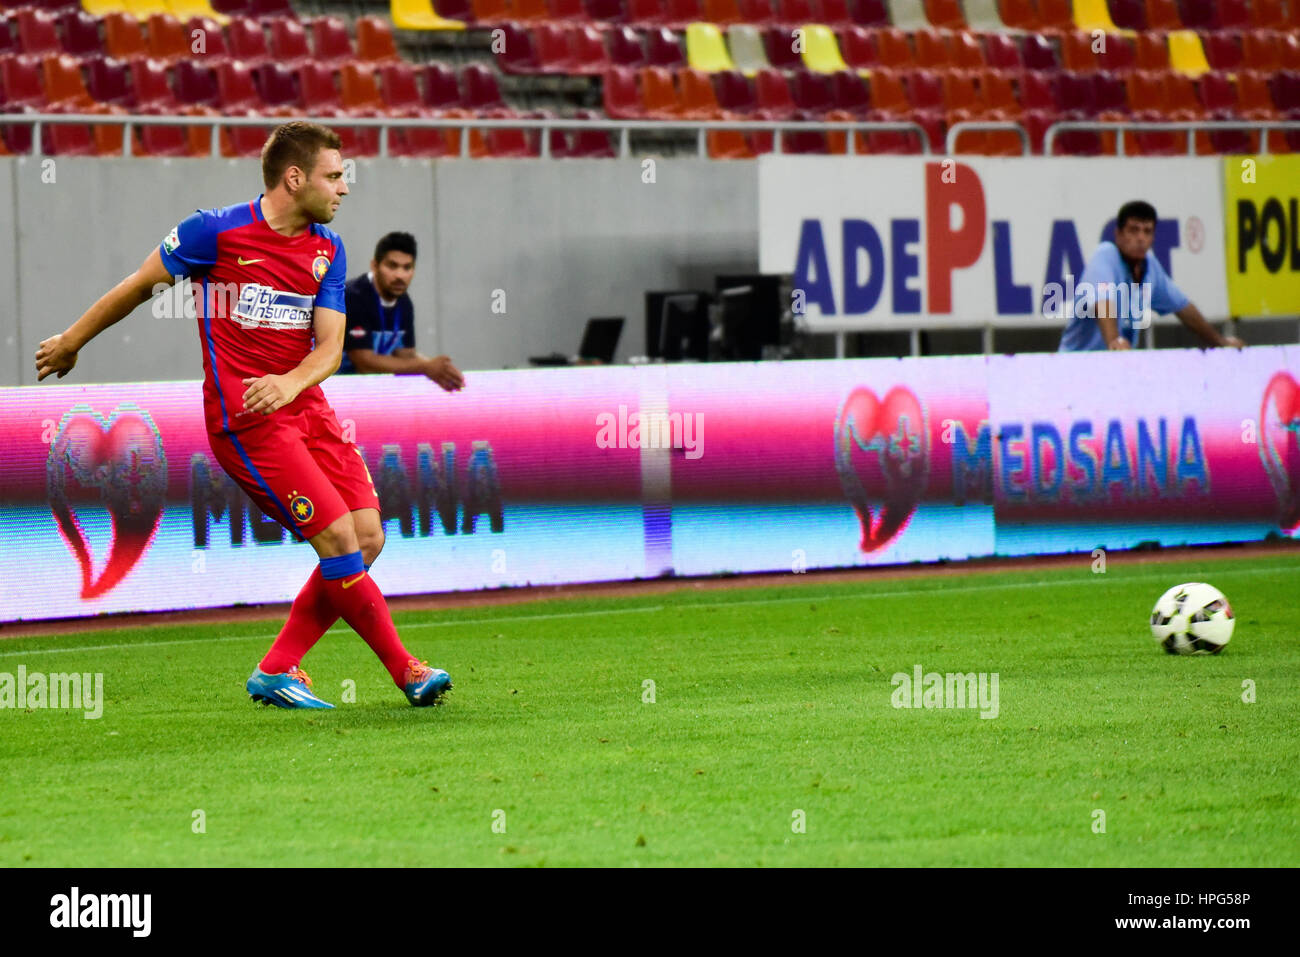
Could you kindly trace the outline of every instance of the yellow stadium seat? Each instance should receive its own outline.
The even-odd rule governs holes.
[[[805,66],[811,71],[823,73],[833,73],[849,69],[840,52],[835,34],[829,27],[819,24],[806,24],[802,27],[805,42],[802,56]]]
[[[1197,33],[1191,30],[1169,31],[1167,38],[1171,65],[1175,71],[1196,79],[1210,70],[1201,41]]]
[[[1106,0],[1073,0],[1073,9],[1074,21],[1078,29],[1084,31],[1090,31],[1098,30],[1108,33],[1115,33],[1119,31],[1111,16]]]
[[[164,0],[123,0],[121,7],[128,13],[134,16],[139,22],[146,22],[152,14],[167,14],[171,13]]]
[[[81,0],[82,9],[90,15],[100,18],[115,12],[124,12],[126,8],[122,0]]]
[[[222,26],[226,26],[230,21],[229,17],[216,11],[211,5],[210,0],[165,0],[171,14],[184,23],[193,17],[200,17],[209,19]]]
[[[730,71],[736,69],[728,51],[721,31],[717,25],[704,22],[689,23],[686,29],[686,46],[688,63],[693,68],[708,72]]]
[[[395,28],[409,30],[465,30],[465,24],[461,21],[441,17],[434,9],[432,0],[391,0],[391,15]]]

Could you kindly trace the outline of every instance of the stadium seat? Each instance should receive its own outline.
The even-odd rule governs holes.
[[[1198,34],[1191,30],[1170,31],[1167,35],[1171,64],[1174,70],[1191,77],[1197,77],[1209,71],[1209,65]]]
[[[168,83],[167,64],[161,61],[138,57],[130,63],[130,69],[134,99],[134,112],[149,115],[176,115],[183,112]],[[166,126],[144,125],[136,128],[139,152],[144,155],[159,156],[186,156],[192,153],[201,154],[201,150],[192,148],[193,144],[186,128],[181,126]]]
[[[662,0],[625,0],[626,6],[626,22],[642,27],[666,25],[667,21]]]
[[[174,63],[178,60],[192,56],[189,38],[182,23],[170,14],[155,14],[149,18],[147,33],[147,50],[150,57]]]
[[[512,74],[522,74],[540,72],[540,62],[530,34],[522,25],[509,22],[497,28],[501,31],[501,46],[497,61],[502,71]]]
[[[958,70],[975,70],[982,69],[986,65],[983,48],[980,44],[978,37],[969,31],[960,31],[951,35],[950,42],[954,64]]]
[[[947,70],[951,64],[951,53],[946,36],[933,29],[927,28],[915,32],[912,37],[915,49],[915,61],[917,66],[928,69]]]
[[[1285,70],[1300,70],[1300,34],[1291,32],[1283,34],[1280,38],[1281,68]]]
[[[623,66],[612,66],[603,74],[602,91],[604,109],[607,115],[616,119],[635,119],[644,116],[637,86],[635,68]]]
[[[992,34],[986,37],[986,56],[988,65],[994,69],[1018,71],[1023,69],[1023,62],[1019,48],[1011,37],[1000,34]]]
[[[249,16],[250,0],[211,0],[214,10],[223,15],[232,17],[239,16]],[[93,0],[82,0],[83,6]],[[94,0],[94,2],[104,2],[104,0]]]
[[[907,34],[899,29],[889,28],[876,31],[876,50],[879,66],[890,69],[909,69],[915,65],[915,55]]]
[[[1020,31],[1035,32],[1043,27],[1033,0],[999,0],[999,8],[1002,20],[1007,27]]]
[[[687,60],[691,68],[708,72],[735,69],[727,49],[722,32],[717,25],[710,23],[696,22],[688,25],[685,32]]]
[[[829,27],[821,24],[808,24],[805,29],[805,47],[802,56],[804,64],[809,70],[818,73],[833,73],[849,69],[841,55],[836,37]]]
[[[890,23],[896,28],[910,33],[931,26],[925,15],[924,6],[916,0],[886,0]]]
[[[870,89],[862,78],[854,73],[845,71],[831,75],[834,109],[850,115],[856,119],[866,119],[871,109]]]
[[[849,0],[820,0],[820,7],[816,21],[836,31],[846,28],[854,23],[850,9]]]
[[[298,90],[299,80],[294,70],[277,62],[268,60],[258,65],[253,72],[254,84],[267,107],[285,109],[295,107],[299,99]]]
[[[1025,37],[1022,49],[1025,69],[1033,71],[1052,71],[1060,69],[1056,49],[1046,37],[1040,34],[1030,34]]]
[[[1183,26],[1175,0],[1144,0],[1146,15],[1146,29],[1151,30],[1168,31],[1182,29]]]
[[[296,18],[297,15],[292,6],[290,0],[249,0],[247,16],[258,19],[265,19],[281,17]]]
[[[42,75],[47,111],[79,113],[121,113],[121,107],[96,101],[89,92],[83,80],[80,59],[70,55],[49,54],[42,58]],[[84,155],[121,155],[125,130],[119,126],[73,126],[58,124],[48,128],[51,151],[66,154],[78,153]]]
[[[532,39],[536,57],[535,68],[545,73],[560,74],[569,74],[574,70],[571,60],[568,32],[565,27],[557,23],[537,23],[533,28]]]
[[[1180,7],[1180,20],[1185,28],[1197,30],[1212,30],[1218,27],[1218,18],[1216,14],[1216,4],[1219,0],[1181,0]]]
[[[551,21],[571,24],[588,23],[591,19],[583,4],[583,0],[551,0],[548,4],[549,10],[549,17]]]
[[[259,22],[248,18],[238,17],[232,19],[225,32],[232,57],[251,63],[258,63],[270,59],[270,53],[265,34]]]
[[[800,54],[796,52],[791,31],[783,26],[775,26],[768,29],[765,36],[767,57],[772,68],[793,70],[802,69],[802,59]]]
[[[738,6],[742,22],[759,27],[769,27],[777,24],[779,20],[773,6],[773,0],[738,0]]]
[[[1124,30],[1142,31],[1146,29],[1146,15],[1143,0],[1108,0],[1108,7],[1113,21],[1119,29]]]
[[[1168,45],[1164,37],[1157,33],[1144,31],[1136,36],[1136,54],[1135,65],[1137,70],[1153,70],[1158,71],[1168,69],[1169,65],[1169,50]]]
[[[102,56],[82,60],[87,72],[87,88],[91,96],[98,102],[128,108],[132,105],[133,98],[130,88],[127,63]]]
[[[1286,26],[1286,19],[1281,0],[1250,0],[1251,26],[1256,29],[1280,30]]]
[[[855,26],[847,29],[840,35],[840,44],[843,57],[851,70],[868,71],[877,65],[878,59],[873,31]]]
[[[463,105],[457,76],[454,70],[445,64],[435,62],[425,65],[423,72],[423,104],[436,111],[443,112],[459,108]]]
[[[936,28],[952,30],[962,30],[967,28],[967,23],[959,0],[924,0],[924,10],[930,24]]]
[[[965,0],[964,11],[969,28],[974,31],[991,32],[1004,31],[1007,27],[1001,17],[998,8],[997,0]]]
[[[510,16],[513,21],[528,23],[550,20],[551,16],[546,0],[510,0]]]
[[[1236,35],[1225,31],[1215,31],[1206,34],[1204,38],[1205,55],[1209,65],[1214,71],[1223,70],[1234,71],[1240,68],[1243,62],[1243,49]]]
[[[270,46],[272,56],[284,66],[295,67],[313,59],[308,43],[306,30],[301,22],[295,19],[279,18],[272,21],[270,27]]]
[[[223,112],[231,114],[253,111],[261,112],[266,106],[256,88],[253,77],[253,68],[246,62],[235,60],[229,60],[218,64],[215,68],[219,101]]]
[[[1088,71],[1100,68],[1102,52],[1094,52],[1094,47],[1097,43],[1091,34],[1080,31],[1076,31],[1062,35],[1061,48],[1062,65],[1066,70],[1077,71]],[[1109,38],[1105,36],[1100,39],[1108,45]]]
[[[382,98],[375,68],[371,63],[349,62],[342,65],[339,74],[340,99],[344,108],[351,111],[367,111],[374,115],[379,115],[387,112],[387,106]]]
[[[1052,33],[1066,32],[1075,29],[1074,17],[1073,0],[1037,0],[1038,12],[1042,31]]]
[[[584,8],[591,19],[597,21],[603,21],[607,23],[620,22],[625,19],[624,6],[624,0],[583,0]]]
[[[884,0],[859,0],[854,4],[850,4],[850,12],[853,23],[859,26],[871,28],[884,28],[890,26],[889,11]]]
[[[1109,9],[1105,0],[1074,0],[1074,23],[1078,30],[1089,34],[1099,30],[1105,33],[1115,33],[1119,29],[1113,20]]]
[[[750,24],[735,24],[728,27],[727,36],[730,55],[735,68],[752,77],[759,70],[767,68],[769,64],[763,43],[762,34],[757,26]]]
[[[780,21],[789,29],[799,28],[808,23],[816,22],[817,18],[813,8],[813,0],[781,0],[780,7]]]
[[[591,24],[572,24],[567,33],[569,49],[569,60],[571,72],[580,75],[601,75],[610,61],[605,48],[601,32]]]
[[[191,60],[182,60],[174,66],[173,88],[177,101],[185,105],[210,107],[215,109],[224,105],[221,100],[218,78],[215,69]]]
[[[639,68],[647,64],[642,35],[630,26],[613,27],[609,32],[609,57],[611,65]]]
[[[739,6],[736,0],[704,0],[702,11],[704,20],[722,27],[743,21]]]
[[[1134,39],[1120,34],[1111,34],[1106,37],[1105,51],[1099,57],[1099,68],[1112,73],[1124,73],[1135,68],[1137,64],[1137,46]]]
[[[357,58],[375,64],[399,61],[400,57],[396,48],[391,24],[383,18],[375,16],[363,16],[356,20]]]
[[[465,108],[478,111],[495,110],[509,111],[509,107],[501,96],[496,77],[492,70],[479,63],[471,63],[461,70],[461,80],[464,90],[461,103]]]
[[[57,33],[55,16],[44,10],[26,8],[16,11],[18,46],[23,55],[35,57],[60,54],[64,52]]]
[[[726,113],[745,119],[758,111],[758,102],[753,86],[743,74],[737,71],[714,74],[714,82],[719,104]]]
[[[144,34],[137,20],[132,16],[124,12],[115,12],[107,15],[103,20],[105,53],[116,59],[132,59],[145,56],[147,52]]]
[[[336,66],[355,58],[346,23],[338,17],[317,17],[311,24],[313,58],[317,62]]]
[[[466,24],[462,20],[441,16],[435,10],[431,0],[391,0],[390,13],[395,28],[406,30],[446,31],[466,29]]]
[[[573,158],[614,158],[617,153],[610,131],[597,129],[587,130],[580,129],[572,132],[570,149],[568,155]],[[574,119],[603,119],[599,114],[588,110],[579,110],[574,113]]]
[[[652,119],[668,120],[681,118],[683,107],[671,71],[665,67],[651,66],[637,71],[644,115]]]
[[[224,30],[218,22],[208,18],[191,17],[184,27],[185,34],[191,41],[190,49],[193,56],[211,64],[229,59],[231,55]]]
[[[169,13],[166,3],[162,0],[120,0],[121,8],[134,17],[141,23],[147,22],[152,15]]]
[[[798,111],[811,117],[820,119],[835,106],[832,81],[829,75],[804,71],[794,75],[792,79],[792,98]]]
[[[479,27],[496,27],[501,26],[510,21],[510,13],[508,0],[472,0],[472,8],[475,25]]]
[[[649,30],[646,35],[647,63],[651,66],[676,68],[688,65],[677,34],[667,27],[657,27]]]
[[[700,0],[665,0],[664,10],[665,14],[665,23],[678,29],[684,29],[690,22],[703,22],[703,13]]]
[[[778,120],[787,120],[793,117],[796,109],[785,74],[781,70],[773,68],[758,73],[755,79],[755,89],[759,109],[767,119]]]
[[[229,16],[214,9],[209,0],[165,0],[169,12],[182,22],[186,22],[194,18],[198,18],[210,21],[220,26],[228,25]]]
[[[718,102],[709,72],[693,68],[685,68],[677,72],[676,78],[680,88],[681,116],[685,119],[697,120],[720,119],[723,112]]]

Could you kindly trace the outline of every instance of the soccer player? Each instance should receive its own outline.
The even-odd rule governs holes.
[[[1073,317],[1061,336],[1060,351],[1125,350],[1137,346],[1141,320],[1148,308],[1163,315],[1172,312],[1209,346],[1242,348],[1245,344],[1237,337],[1223,336],[1208,323],[1200,311],[1174,283],[1151,250],[1154,238],[1157,216],[1155,208],[1145,201],[1138,200],[1124,203],[1117,215],[1114,241],[1102,241],[1088,260],[1077,287]]]
[[[416,659],[401,643],[383,595],[366,572],[385,543],[377,496],[360,452],[343,438],[339,423],[318,385],[340,365],[344,325],[345,252],[339,236],[328,227],[346,193],[338,135],[323,126],[295,121],[276,128],[264,146],[261,159],[266,192],[253,201],[194,213],[176,226],[136,271],[105,294],[65,331],[42,342],[35,357],[39,380],[72,371],[81,347],[183,275],[193,277],[204,369],[203,401],[210,446],[220,465],[265,512],[315,548],[320,562],[294,601],[287,622],[246,684],[252,699],[286,708],[331,708],[311,691],[311,681],[299,666],[302,657],[340,616],[366,641],[413,706],[433,705],[451,686],[449,674]]]

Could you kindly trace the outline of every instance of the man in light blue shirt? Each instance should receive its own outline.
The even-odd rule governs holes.
[[[1061,338],[1060,351],[1123,350],[1137,346],[1140,329],[1146,328],[1148,311],[1175,315],[1209,346],[1242,348],[1244,343],[1235,337],[1222,335],[1207,322],[1201,312],[1173,282],[1152,251],[1157,215],[1153,205],[1141,200],[1124,203],[1117,216],[1114,241],[1104,241],[1093,252],[1076,287],[1073,315]]]

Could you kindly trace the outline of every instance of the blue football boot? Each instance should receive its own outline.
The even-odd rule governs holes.
[[[434,705],[452,686],[449,674],[445,671],[429,667],[426,663],[411,659],[405,672],[404,691],[410,703],[418,707]]]
[[[311,679],[300,668],[295,667],[282,674],[265,674],[260,668],[255,668],[246,685],[249,694],[254,701],[274,705],[281,708],[330,709],[335,707],[311,693]]]

